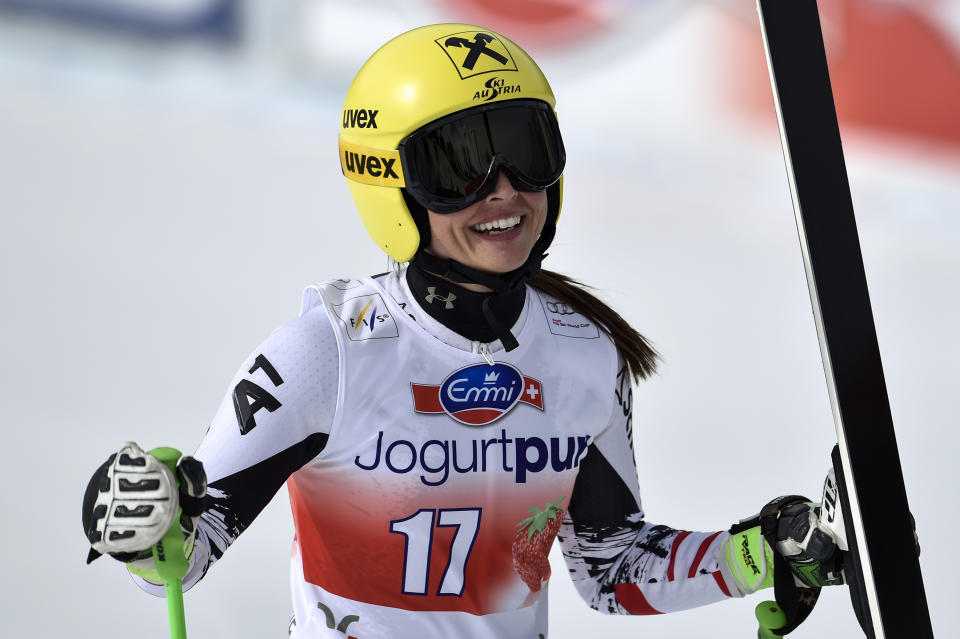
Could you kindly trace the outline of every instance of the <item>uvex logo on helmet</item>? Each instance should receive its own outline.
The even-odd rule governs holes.
[[[487,79],[484,85],[485,88],[474,93],[473,100],[490,101],[502,94],[520,93],[521,88],[519,84],[507,85],[503,78],[495,77]]]
[[[380,110],[366,109],[346,109],[343,111],[342,124],[342,128],[377,128],[376,118]]]
[[[404,183],[398,151],[372,148],[349,142],[341,135],[339,140],[341,168],[345,176],[350,179],[361,183],[384,186],[404,187]]]
[[[483,31],[464,31],[437,38],[435,41],[450,59],[462,79],[485,73],[509,71],[517,71],[517,67],[510,52],[501,40],[491,33]]]
[[[415,411],[423,413],[445,413],[460,423],[472,426],[480,426],[492,423],[510,411],[520,402],[544,410],[541,381],[523,375],[517,368],[507,363],[483,364],[469,365],[452,373],[438,386],[411,383]]]
[[[365,172],[372,177],[379,177],[400,179],[394,169],[395,159],[387,158],[377,155],[372,155],[360,154],[350,151],[345,151],[344,158],[344,166],[346,171],[363,175]]]

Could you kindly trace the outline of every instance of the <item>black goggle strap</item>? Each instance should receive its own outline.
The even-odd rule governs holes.
[[[339,148],[341,168],[345,177],[349,179],[360,183],[378,186],[397,187],[401,188],[405,186],[404,175],[399,151],[364,146],[346,141],[340,135],[339,140]]]
[[[500,294],[494,294],[485,297],[481,305],[481,310],[485,320],[497,336],[507,352],[511,351],[519,346],[519,344],[516,338],[509,329],[500,322],[491,309],[491,303],[494,298]]]

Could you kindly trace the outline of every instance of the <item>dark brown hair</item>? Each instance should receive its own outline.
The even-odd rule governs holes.
[[[565,303],[595,323],[610,336],[629,369],[630,374],[635,382],[645,379],[656,371],[657,362],[662,359],[660,355],[643,336],[610,307],[587,290],[587,286],[565,275],[547,270],[541,270],[539,274],[529,280],[529,285],[561,302]]]

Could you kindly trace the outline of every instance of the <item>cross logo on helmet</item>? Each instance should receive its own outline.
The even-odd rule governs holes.
[[[502,41],[491,33],[480,31],[471,31],[452,34],[442,37],[435,40],[454,64],[462,79],[485,73],[508,71],[518,71],[509,51]]]
[[[485,33],[476,33],[472,42],[460,37],[451,37],[447,38],[444,44],[445,47],[466,47],[470,51],[461,65],[466,69],[473,70],[476,63],[480,55],[484,54],[492,58],[501,64],[507,64],[508,58],[500,54],[495,50],[487,47],[488,43],[495,39],[492,35]]]

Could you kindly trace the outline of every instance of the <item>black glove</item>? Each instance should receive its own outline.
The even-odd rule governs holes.
[[[775,549],[786,561],[794,577],[797,587],[813,588],[844,583],[842,568],[842,556],[832,532],[821,520],[821,508],[819,504],[807,502],[796,502],[781,509],[776,522]]]
[[[773,499],[757,515],[732,526],[728,540],[720,547],[718,561],[726,581],[735,585],[742,596],[764,588],[774,587],[775,597],[787,619],[787,625],[774,633],[780,635],[785,635],[792,631],[809,615],[819,596],[821,586],[843,583],[841,573],[841,554],[830,529],[819,521],[820,506],[799,495]]]

